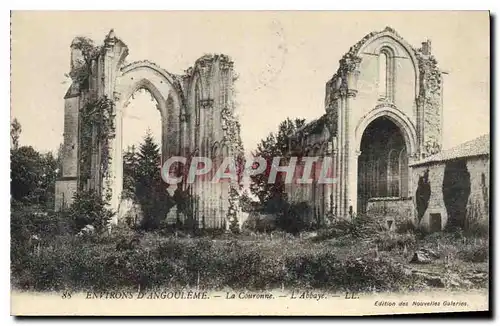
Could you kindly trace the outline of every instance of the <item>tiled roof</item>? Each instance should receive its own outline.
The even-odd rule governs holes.
[[[413,166],[418,165],[422,165],[435,162],[439,162],[468,157],[481,156],[490,154],[490,134],[486,134],[477,138],[461,144],[457,146],[447,150],[442,151],[436,154],[432,155],[412,164]]]

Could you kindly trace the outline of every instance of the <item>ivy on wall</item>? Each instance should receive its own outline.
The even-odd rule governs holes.
[[[110,143],[115,136],[115,127],[114,122],[115,114],[114,101],[105,96],[95,98],[94,94],[89,94],[90,79],[93,73],[93,64],[99,57],[102,52],[102,46],[95,46],[91,39],[84,37],[76,37],[72,44],[72,48],[81,51],[81,56],[76,56],[72,64],[72,68],[70,75],[80,91],[84,93],[83,99],[85,103],[80,110],[80,173],[81,179],[80,188],[84,187],[87,180],[91,178],[92,155],[97,151],[96,157],[99,161],[99,173],[98,180],[105,180],[109,183],[110,169],[111,162]],[[109,200],[111,195],[110,184],[105,184],[104,189],[105,199]]]
[[[81,51],[81,58],[74,58],[74,62],[72,62],[72,68],[70,74],[73,81],[78,85],[80,90],[85,90],[89,88],[89,80],[92,74],[92,62],[97,59],[102,52],[102,46],[95,46],[93,41],[91,39],[84,37],[76,37],[72,43],[72,49],[75,49]]]
[[[437,153],[441,150],[440,137],[441,129],[440,122],[442,118],[440,113],[441,109],[441,88],[442,80],[441,72],[437,65],[437,60],[431,55],[428,56],[423,54],[421,48],[415,52],[418,60],[418,64],[421,84],[418,102],[424,111],[425,119],[424,123],[426,131],[423,150],[425,155],[431,155]]]
[[[238,218],[238,213],[240,209],[239,202],[240,193],[243,187],[241,180],[243,174],[244,160],[244,149],[240,134],[241,130],[241,126],[237,118],[234,114],[234,111],[225,106],[221,112],[223,135],[223,141],[229,144],[230,153],[235,158],[238,178],[238,182],[230,185],[228,201],[229,206],[226,218],[229,223],[229,228],[231,232],[236,233],[239,231]]]
[[[98,99],[87,103],[82,109],[80,113],[81,119],[81,137],[82,141],[81,154],[81,159],[83,171],[87,172],[86,178],[90,178],[90,172],[91,158],[94,148],[100,149],[100,173],[99,180],[107,180],[110,175],[111,156],[110,149],[110,142],[115,136],[115,126],[114,121],[115,115],[114,106],[114,102],[105,96]],[[105,185],[106,196],[110,197],[110,185]]]

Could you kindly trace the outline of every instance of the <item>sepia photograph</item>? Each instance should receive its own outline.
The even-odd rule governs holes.
[[[11,316],[79,315],[152,316],[363,316],[489,311],[490,293],[490,36],[490,12],[481,11],[11,11],[10,208],[10,278]]]

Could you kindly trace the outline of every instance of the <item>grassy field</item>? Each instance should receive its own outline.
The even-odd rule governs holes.
[[[301,233],[297,238],[283,232],[267,234],[248,233],[237,235],[227,234],[193,237],[184,234],[168,235],[153,232],[141,233],[122,227],[114,230],[112,236],[98,236],[83,238],[67,235],[44,240],[39,249],[26,248],[12,255],[11,273],[13,287],[20,290],[47,291],[69,289],[76,291],[87,290],[174,288],[192,288],[216,290],[225,288],[255,290],[272,289],[320,289],[331,291],[354,291],[367,292],[390,291],[412,291],[433,288],[457,288],[461,289],[488,288],[488,264],[489,244],[487,239],[452,233],[443,233],[424,236],[409,232],[401,234],[383,231],[361,233],[360,228],[331,228],[318,232]],[[436,255],[430,264],[418,264],[410,263],[415,251],[421,249],[431,250]],[[138,240],[130,245],[131,238]]]

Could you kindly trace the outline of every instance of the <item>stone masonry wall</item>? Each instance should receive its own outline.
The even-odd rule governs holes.
[[[441,214],[441,219],[442,223],[441,228],[445,227],[448,217],[446,209],[444,204],[442,188],[445,168],[445,164],[441,163],[439,163],[428,166],[413,167],[412,172],[414,183],[411,192],[415,209],[417,210],[417,202],[416,195],[418,187],[418,182],[419,178],[424,176],[425,171],[429,169],[428,179],[430,186],[430,196],[427,208],[420,219],[416,215],[416,221],[418,226],[424,229],[429,229],[430,225],[430,214]]]
[[[490,160],[485,158],[472,158],[467,161],[467,168],[470,174],[471,180],[471,192],[467,204],[467,211],[466,215],[467,221],[467,225],[473,225],[477,222],[484,227],[488,225],[489,219],[489,213],[490,207],[489,203],[490,197],[490,172],[489,170]]]
[[[55,187],[55,210],[57,211],[65,208],[71,205],[73,201],[73,196],[77,190],[77,180],[75,179],[73,180],[57,180]]]
[[[465,221],[466,227],[476,223],[487,226],[489,218],[489,158],[483,157],[478,157],[474,158],[465,158],[467,167],[467,171],[470,175],[470,194],[467,201]],[[427,165],[414,167],[412,169],[413,177],[415,181],[412,189],[413,201],[416,209],[417,205],[415,196],[418,186],[418,180],[425,172],[428,168],[429,174],[428,179],[430,183],[430,196],[428,206],[421,220],[416,222],[424,229],[429,230],[431,222],[431,214],[441,214],[442,230],[446,227],[449,216],[445,204],[443,193],[443,183],[445,175],[446,162],[439,162]]]
[[[395,230],[399,225],[408,221],[415,224],[415,211],[413,202],[411,198],[373,198],[368,201],[366,215],[372,218],[377,219],[385,225],[389,230]]]

